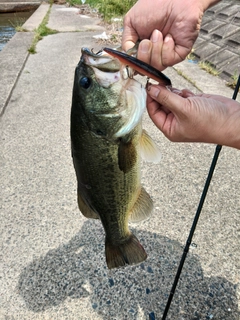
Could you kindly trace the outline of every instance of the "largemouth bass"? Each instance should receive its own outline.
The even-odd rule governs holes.
[[[141,84],[129,75],[129,70],[120,63],[118,59],[112,57],[103,51],[95,54],[86,48],[82,48],[82,55],[76,69],[73,90],[71,116],[71,142],[73,162],[78,182],[78,206],[83,215],[88,218],[100,219],[105,230],[105,252],[107,265],[109,269],[142,262],[147,258],[147,254],[135,235],[130,232],[127,221],[140,221],[148,217],[153,209],[153,203],[149,195],[141,185],[140,176],[140,165],[141,157],[146,161],[160,162],[160,152],[155,144],[146,132],[142,128],[142,116],[146,106],[146,90]]]

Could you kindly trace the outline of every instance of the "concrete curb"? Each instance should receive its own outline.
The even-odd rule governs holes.
[[[0,13],[19,12],[35,10],[40,5],[42,1],[40,0],[30,0],[32,1],[26,0],[4,0],[0,0]]]
[[[38,8],[31,16],[23,25],[22,28],[28,31],[33,31],[40,25],[42,21],[49,9],[50,5],[46,3],[42,3]]]
[[[23,69],[29,55],[28,50],[33,40],[34,34],[33,30],[39,26],[47,12],[49,8],[49,4],[41,4],[31,17],[27,20],[23,26],[25,30],[26,29],[31,32],[17,32],[13,37],[7,44],[0,53],[0,68],[1,72],[0,85],[0,116],[3,114],[12,92]]]

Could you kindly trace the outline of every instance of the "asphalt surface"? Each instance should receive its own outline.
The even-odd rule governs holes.
[[[81,16],[75,9],[53,5],[48,26],[61,32],[43,38],[37,45],[37,53],[29,56],[27,49],[32,41],[34,24],[38,25],[48,10],[48,5],[42,4],[31,21],[30,32],[17,33],[0,54],[0,89],[1,117],[0,122],[1,156],[1,217],[0,232],[1,236],[0,267],[0,319],[118,319],[161,319],[199,201],[215,149],[215,145],[197,144],[179,144],[169,142],[153,125],[146,114],[144,120],[144,126],[160,147],[163,159],[159,165],[142,163],[142,182],[156,204],[154,213],[149,220],[130,226],[147,251],[148,259],[140,265],[109,271],[106,266],[104,254],[104,231],[99,221],[86,220],[77,209],[76,192],[76,180],[71,157],[69,130],[72,87],[75,67],[78,63],[82,46],[98,49],[103,46],[92,37],[105,31],[96,18]],[[172,320],[207,319],[236,320],[240,318],[239,308],[240,296],[239,224],[240,208],[239,188],[240,180],[240,161],[239,150],[223,147],[196,230],[193,241],[195,245],[191,246],[168,316]],[[195,63],[186,61],[165,71],[175,87],[220,94],[231,97],[233,93],[221,79],[214,77],[199,69]]]

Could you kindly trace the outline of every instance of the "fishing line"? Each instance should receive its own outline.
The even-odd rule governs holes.
[[[196,229],[197,223],[199,219],[202,208],[206,197],[211,180],[213,175],[214,170],[216,166],[219,155],[222,148],[222,146],[217,144],[214,155],[209,171],[205,184],[195,216],[185,247],[182,255],[176,275],[172,286],[166,306],[164,312],[162,319],[163,320],[165,320],[167,316],[171,303],[173,297],[179,280],[184,263],[191,244],[195,229]],[[232,98],[235,101],[240,87],[240,73],[238,79]]]

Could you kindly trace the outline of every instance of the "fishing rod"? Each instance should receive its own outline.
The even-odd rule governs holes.
[[[215,151],[209,171],[202,193],[200,200],[194,219],[188,238],[186,242],[176,275],[173,283],[163,315],[162,320],[165,320],[167,316],[177,285],[180,277],[185,260],[187,256],[192,240],[200,215],[210,184],[217,162],[222,147],[221,145],[217,145]],[[232,98],[235,101],[238,94],[240,86],[240,73],[238,79]]]

